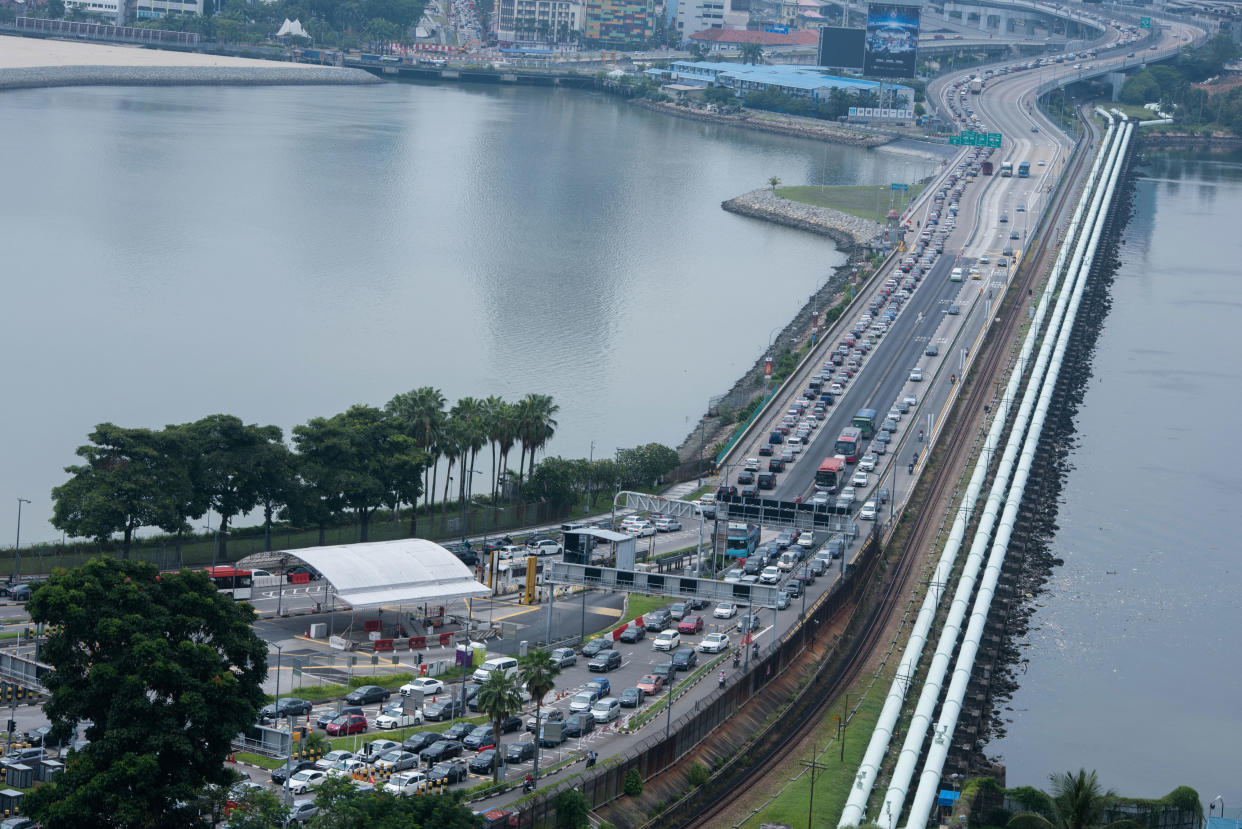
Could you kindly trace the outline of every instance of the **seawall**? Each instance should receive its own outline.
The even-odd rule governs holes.
[[[322,85],[383,83],[379,79],[362,70],[330,67],[286,66],[275,64],[270,67],[174,66],[117,66],[95,65],[0,68],[0,90],[48,87],[97,85],[112,86],[258,85]]]
[[[807,119],[794,119],[790,117],[746,112],[736,115],[729,115],[696,110],[670,103],[657,102],[645,99],[633,99],[630,103],[645,109],[692,120],[736,126],[743,128],[783,135],[864,147],[874,147],[884,145],[896,139],[892,135],[864,132],[840,128],[830,123]]]
[[[882,227],[876,223],[830,208],[815,206],[784,199],[767,189],[758,189],[726,201],[722,203],[722,208],[727,211],[830,237],[844,250],[864,245],[882,232]]]

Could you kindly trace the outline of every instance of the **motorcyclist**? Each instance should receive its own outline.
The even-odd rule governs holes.
[[[725,684],[726,679],[726,675],[724,671],[725,670],[721,670],[719,677],[719,686],[723,688]]]
[[[733,667],[735,668],[739,667],[740,661],[740,653],[736,650],[733,655]]]

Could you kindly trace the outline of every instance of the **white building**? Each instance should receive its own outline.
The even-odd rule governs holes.
[[[133,6],[135,20],[159,19],[168,15],[180,13],[202,15],[204,11],[204,0],[134,0]]]
[[[570,41],[572,32],[582,32],[584,17],[584,4],[575,0],[497,0],[497,40],[501,46],[512,46],[519,43],[565,43]]]
[[[124,25],[124,0],[64,0],[65,10],[80,9],[107,19],[106,22],[115,25]]]
[[[682,43],[687,42],[692,34],[710,29],[733,28],[746,28],[749,20],[749,0],[744,3],[745,10],[735,10],[733,0],[676,0],[675,24]]]

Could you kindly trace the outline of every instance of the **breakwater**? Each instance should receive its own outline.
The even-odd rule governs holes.
[[[68,86],[100,85],[105,86],[259,85],[326,85],[383,83],[363,70],[329,67],[285,66],[275,64],[270,67],[178,66],[108,66],[98,65],[29,67],[0,69],[0,90]]]
[[[723,202],[721,207],[726,211],[764,220],[830,237],[841,247],[847,249],[865,245],[882,232],[882,227],[877,223],[830,208],[806,204],[782,198],[769,189],[758,189]]]

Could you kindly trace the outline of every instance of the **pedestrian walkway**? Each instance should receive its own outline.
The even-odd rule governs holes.
[[[660,494],[661,496],[670,499],[679,500],[684,498],[697,490],[699,486],[697,479],[673,485]]]

